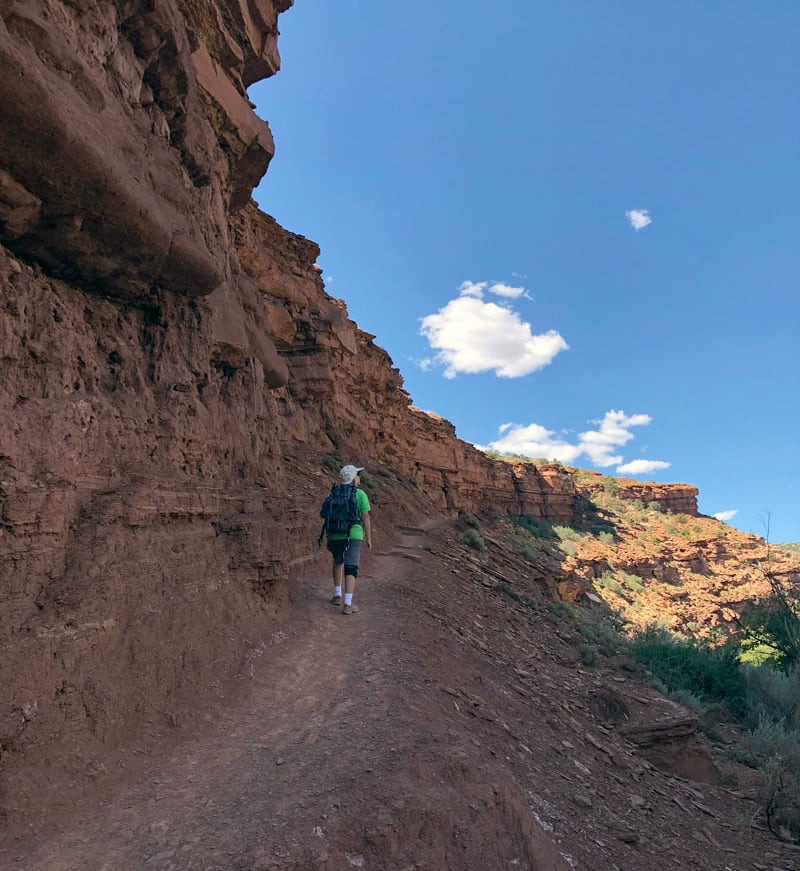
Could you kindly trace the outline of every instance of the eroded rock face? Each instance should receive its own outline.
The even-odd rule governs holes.
[[[274,151],[268,124],[256,117],[248,101],[245,87],[277,70],[277,15],[292,3],[286,0],[219,3],[170,0],[111,2],[92,0],[68,3],[57,0],[18,0],[4,5],[0,20],[0,238],[18,253],[39,263],[51,274],[102,294],[133,300],[149,299],[155,288],[196,296],[210,293],[231,276],[227,215],[248,202],[251,190],[263,174]]]
[[[613,478],[613,486],[620,498],[640,501],[646,506],[656,503],[661,510],[693,516],[698,516],[697,500],[698,488],[689,484],[661,484],[653,482],[641,482],[635,479]],[[607,486],[606,477],[594,472],[584,472],[582,484],[588,491],[601,491]]]
[[[567,523],[581,512],[574,480],[563,467],[497,464],[457,437],[451,424],[413,408],[390,356],[348,318],[344,303],[326,295],[317,265],[318,247],[257,211],[249,196],[274,151],[269,127],[252,113],[245,88],[278,69],[277,18],[290,0],[76,0],[20,0],[0,5],[0,598],[0,642],[4,651],[0,728],[5,812],[12,815],[45,795],[47,764],[81,778],[94,759],[163,725],[174,725],[198,694],[236,674],[286,605],[286,579],[292,562],[307,559],[317,531],[319,502],[330,483],[319,462],[334,446],[359,463],[390,470],[399,497],[451,513],[489,508]]]

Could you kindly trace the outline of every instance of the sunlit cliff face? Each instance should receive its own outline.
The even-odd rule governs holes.
[[[197,2],[67,4],[49,0],[16,3],[0,24],[0,237],[14,250],[51,273],[101,294],[132,300],[148,299],[157,287],[191,295],[206,295],[231,277],[227,216],[244,205],[267,167],[274,150],[268,124],[257,118],[247,98],[246,86],[278,70],[277,16],[292,3],[257,0],[246,4]]]

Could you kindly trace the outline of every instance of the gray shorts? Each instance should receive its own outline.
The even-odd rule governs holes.
[[[350,566],[359,566],[362,541],[351,539],[338,540],[328,541],[327,546],[328,550],[332,553],[335,565],[344,564]]]

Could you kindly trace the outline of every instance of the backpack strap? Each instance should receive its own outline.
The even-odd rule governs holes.
[[[322,525],[319,536],[317,540],[317,548],[321,549],[322,544],[327,528],[327,518],[325,518]],[[332,496],[335,490],[336,485],[334,483],[331,487],[329,496]]]

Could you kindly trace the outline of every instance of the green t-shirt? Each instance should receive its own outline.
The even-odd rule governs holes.
[[[360,541],[364,541],[364,532],[362,524],[358,523],[351,526],[349,536],[343,533],[329,533],[327,537],[330,540],[342,540],[347,538]],[[356,488],[356,501],[359,515],[370,511],[370,504],[366,493],[361,488]]]

